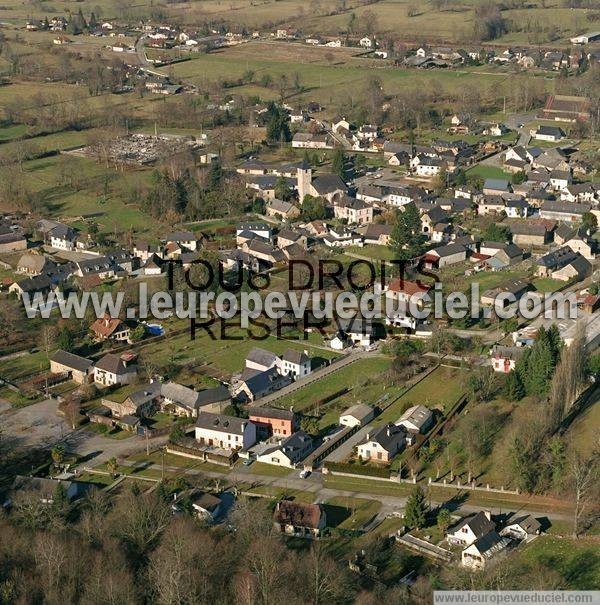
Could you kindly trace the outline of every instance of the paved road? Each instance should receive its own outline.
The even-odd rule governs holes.
[[[336,497],[358,498],[379,501],[382,505],[379,516],[385,516],[393,512],[397,513],[403,511],[406,504],[407,496],[398,496],[374,494],[368,492],[338,489],[325,486],[321,472],[314,472],[306,479],[300,479],[298,470],[291,471],[289,475],[282,477],[272,477],[253,473],[252,466],[248,467],[244,466],[237,468],[227,475],[212,471],[204,471],[201,467],[189,468],[184,471],[179,467],[165,466],[165,471],[184,474],[190,476],[204,476],[217,479],[225,479],[232,484],[239,483],[253,483],[288,490],[298,490],[314,493],[314,502],[325,502]],[[465,503],[458,503],[452,512],[466,514],[478,512],[484,508],[491,511],[495,515],[506,515],[510,513],[530,514],[536,517],[547,517],[552,520],[570,521],[573,517],[568,514],[551,511],[539,510],[539,506],[528,506],[526,502],[520,508],[508,503],[503,507],[494,507]],[[431,500],[430,504],[434,508],[448,502]],[[153,464],[149,467],[161,470],[161,464]],[[412,485],[404,483],[408,494]],[[453,492],[448,489],[448,501],[452,496]],[[132,466],[140,463],[128,463]]]
[[[332,451],[325,459],[325,461],[336,462],[341,462],[347,459],[350,455],[354,447],[355,446],[365,439],[368,432],[373,429],[373,426],[369,425],[361,428],[346,441],[337,448]]]

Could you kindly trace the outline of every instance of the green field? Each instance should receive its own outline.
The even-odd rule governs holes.
[[[532,283],[537,291],[545,293],[551,293],[564,287],[565,287],[565,282],[563,281],[550,278],[540,278],[532,281]]]
[[[366,83],[375,72],[382,80],[386,93],[391,94],[405,91],[407,87],[417,86],[421,89],[434,91],[442,88],[450,93],[458,93],[466,87],[475,86],[484,94],[496,95],[503,91],[509,92],[511,76],[501,69],[491,66],[484,71],[473,68],[427,71],[402,69],[373,60],[355,56],[357,49],[337,49],[315,48],[306,45],[271,42],[252,42],[205,54],[191,60],[171,66],[177,77],[203,88],[216,81],[235,81],[252,71],[252,84],[260,95],[274,89],[261,85],[262,77],[267,74],[276,82],[282,78],[297,74],[304,89],[310,92],[295,95],[295,102],[317,100],[325,104],[351,99],[359,100]],[[241,94],[249,94],[242,88],[230,89]]]
[[[366,384],[376,385],[375,389],[380,395],[382,390],[382,384],[376,384],[378,375],[388,368],[391,359],[385,357],[376,357],[357,361],[332,373],[327,376],[277,400],[273,405],[286,409],[292,406],[299,412],[323,398],[333,394],[344,388],[360,387]],[[365,403],[371,402],[365,399]]]
[[[511,174],[504,171],[499,167],[483,165],[478,165],[467,170],[466,173],[468,176],[477,177],[484,179],[492,178],[505,179],[511,180]]]
[[[395,422],[407,408],[413,405],[423,405],[431,409],[446,410],[457,401],[464,391],[464,383],[466,371],[460,369],[440,366],[424,379],[409,390],[390,406],[375,420],[379,423]]]
[[[527,565],[532,569],[542,566],[550,569],[561,578],[561,587],[572,590],[600,590],[600,558],[596,540],[581,538],[577,540],[543,536],[533,542],[518,552],[517,559],[514,563],[517,568],[521,564]]]
[[[322,363],[339,355],[335,352],[317,344],[314,337],[310,341],[279,339],[275,336],[270,336],[264,340],[256,340],[251,337],[252,333],[258,336],[257,329],[250,326],[251,333],[238,327],[226,327],[222,333],[218,327],[213,328],[214,340],[204,329],[196,331],[196,339],[192,341],[188,332],[142,347],[141,353],[144,359],[161,366],[171,362],[182,366],[186,364],[196,365],[205,363],[228,376],[235,373],[241,373],[245,366],[245,359],[252,347],[261,347],[279,355],[290,349],[308,352],[314,363]]]

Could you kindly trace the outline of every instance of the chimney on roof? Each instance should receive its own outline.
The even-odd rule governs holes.
[[[388,426],[386,431],[388,438],[391,434],[391,431],[390,426]]]
[[[483,512],[486,518],[491,521],[491,512],[488,510],[483,511]]]
[[[242,432],[244,432],[246,428],[248,423],[247,422],[243,422],[241,425]]]

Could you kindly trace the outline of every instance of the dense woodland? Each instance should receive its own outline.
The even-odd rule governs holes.
[[[15,500],[13,512],[0,522],[0,603],[67,603],[106,604],[153,603],[166,605],[201,603],[264,605],[286,602],[292,604],[356,603],[362,605],[381,603],[430,603],[433,588],[482,589],[592,587],[597,560],[589,559],[587,568],[576,571],[576,561],[554,566],[551,561],[520,561],[514,558],[505,559],[488,571],[475,575],[459,568],[440,569],[396,547],[387,538],[374,536],[362,544],[368,562],[385,573],[386,582],[374,582],[349,571],[345,558],[336,553],[345,538],[327,538],[315,542],[283,539],[273,528],[270,506],[261,501],[239,500],[232,511],[227,525],[209,528],[190,517],[173,517],[169,505],[172,486],[163,485],[152,494],[142,494],[135,484],[109,499],[105,494],[94,493],[73,508],[57,493],[52,507],[24,498]],[[423,574],[409,590],[397,581],[412,569]]]

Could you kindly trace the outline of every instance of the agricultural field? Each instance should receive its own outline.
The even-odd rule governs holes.
[[[415,3],[410,0],[384,0],[366,5],[354,0],[347,1],[342,7],[334,0],[324,0],[308,3],[297,0],[230,0],[205,0],[201,3],[187,2],[157,5],[150,0],[129,4],[116,0],[84,0],[78,4],[86,15],[93,11],[102,19],[120,18],[132,21],[150,17],[160,21],[171,18],[182,24],[194,24],[206,20],[255,29],[266,35],[283,24],[302,29],[305,35],[338,35],[348,30],[349,21],[353,18],[355,32],[360,34],[366,20],[375,21],[381,34],[390,34],[408,41],[417,41],[415,33],[422,37],[445,42],[470,41],[475,16],[474,9],[479,0],[463,0],[447,10],[438,11],[428,2]],[[525,43],[539,41],[539,35],[558,25],[556,35],[564,42],[569,36],[592,27],[587,9],[566,9],[559,0],[534,0],[525,4],[526,8],[512,8],[503,11],[503,16],[514,26],[499,39],[504,43]],[[13,0],[9,0],[3,4],[3,21],[18,24],[29,18],[67,14],[73,5],[63,0],[39,8]]]
[[[205,329],[196,330],[196,339],[192,341],[188,332],[141,347],[141,357],[148,362],[160,366],[172,363],[180,366],[205,364],[228,378],[233,374],[239,373],[243,370],[248,352],[256,346],[281,354],[290,348],[308,352],[316,366],[337,356],[336,352],[325,348],[320,344],[316,344],[314,335],[312,341],[279,339],[274,335],[262,340],[254,340],[248,337],[248,331],[238,327],[227,327],[225,333],[228,339],[221,339],[219,327],[212,327],[216,338],[214,341]],[[257,328],[249,328],[258,335]]]
[[[201,55],[189,61],[175,64],[170,67],[178,78],[204,89],[219,80],[235,81],[251,73],[253,85],[261,95],[273,89],[261,85],[262,77],[268,75],[275,83],[283,76],[290,78],[296,74],[305,92],[300,91],[293,96],[296,103],[316,100],[327,106],[345,99],[358,101],[369,79],[374,76],[381,79],[386,93],[393,94],[416,85],[423,89],[435,91],[442,89],[456,93],[467,87],[477,87],[482,96],[496,96],[510,90],[512,76],[501,69],[491,66],[485,71],[480,71],[476,68],[466,68],[459,70],[420,71],[397,68],[388,63],[358,56],[359,50],[350,48],[315,48],[297,43],[251,42]],[[230,92],[244,93],[243,88],[234,88]],[[545,83],[550,87],[553,83],[549,81]]]

